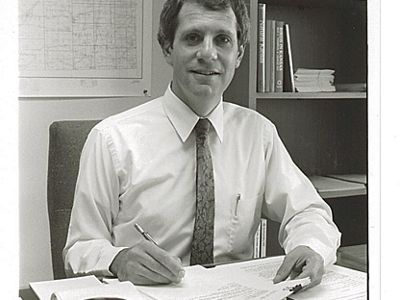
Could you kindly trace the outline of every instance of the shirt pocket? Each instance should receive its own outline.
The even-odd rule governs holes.
[[[257,195],[246,193],[241,193],[236,195],[236,198],[232,202],[230,223],[229,226],[229,252],[240,254],[252,251],[253,243],[253,237],[257,229],[259,222],[260,222],[263,194],[261,193]]]

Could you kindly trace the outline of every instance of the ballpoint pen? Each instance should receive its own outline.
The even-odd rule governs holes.
[[[136,229],[146,240],[150,241],[156,245],[157,246],[159,246],[157,242],[153,239],[149,233],[144,231],[143,229],[139,224],[135,223],[135,225],[134,225]]]

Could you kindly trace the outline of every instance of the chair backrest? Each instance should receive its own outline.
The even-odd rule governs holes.
[[[48,167],[47,196],[48,212],[50,228],[51,250],[54,279],[65,278],[64,265],[62,258],[62,250],[65,244],[73,201],[77,176],[79,168],[80,155],[88,134],[92,128],[100,120],[77,120],[75,121],[57,121],[51,124],[49,130],[49,146]]]

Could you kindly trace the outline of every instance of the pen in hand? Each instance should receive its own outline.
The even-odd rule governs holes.
[[[149,233],[144,231],[143,229],[139,224],[135,223],[135,225],[134,225],[136,229],[146,240],[150,241],[156,245],[157,246],[159,246],[157,242],[153,239]]]
[[[139,224],[135,223],[134,226],[137,231],[147,240],[151,242],[158,247],[159,247],[158,243],[156,242],[148,232],[144,231],[142,227]],[[180,266],[179,274],[177,276],[176,280],[174,280],[175,283],[179,283],[182,279],[184,276],[185,272],[181,267],[181,262],[178,257],[175,259],[179,261],[178,263]]]

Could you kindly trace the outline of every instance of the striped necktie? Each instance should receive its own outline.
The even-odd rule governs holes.
[[[214,231],[214,203],[215,199],[214,192],[214,183],[213,168],[211,154],[208,142],[208,136],[210,125],[208,119],[200,119],[195,127],[196,137],[196,159],[197,163],[196,184],[196,212],[195,221],[191,251],[190,265],[201,264],[209,264],[214,262],[213,255]]]

